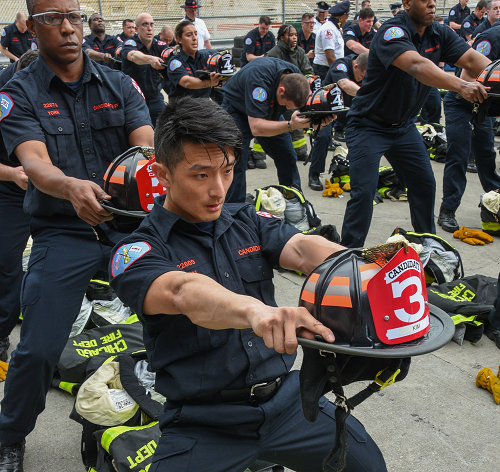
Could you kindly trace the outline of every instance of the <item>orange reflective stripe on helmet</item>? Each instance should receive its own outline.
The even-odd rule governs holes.
[[[367,290],[368,283],[373,276],[380,270],[380,266],[375,263],[368,263],[370,264],[359,265],[359,269],[361,276],[361,288],[363,292]]]
[[[321,305],[326,306],[333,306],[346,307],[351,308],[352,304],[349,287],[350,281],[349,277],[342,277],[333,277],[332,278],[328,287],[326,290],[322,300]]]
[[[311,273],[302,291],[301,296],[301,300],[314,304],[315,302],[315,296],[316,284],[319,278],[319,274],[315,273]]]

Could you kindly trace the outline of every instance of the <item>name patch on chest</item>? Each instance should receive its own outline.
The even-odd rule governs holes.
[[[387,30],[384,34],[384,40],[389,41],[393,39],[397,39],[402,37],[405,35],[404,30],[398,27],[392,27]]]

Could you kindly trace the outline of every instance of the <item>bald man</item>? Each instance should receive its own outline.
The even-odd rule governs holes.
[[[124,41],[121,54],[122,62],[122,71],[134,79],[144,94],[153,125],[154,126],[159,115],[165,106],[163,95],[161,93],[161,76],[158,71],[164,67],[163,61],[160,57],[162,52],[168,45],[163,41],[154,38],[154,22],[152,16],[147,13],[142,13],[137,17],[135,28],[136,32],[135,36]]]
[[[13,23],[5,27],[1,33],[0,52],[4,55],[9,58],[11,63],[16,62],[27,50],[31,49],[33,42],[33,38],[27,27],[26,22],[27,18],[24,12],[17,12],[14,23]]]
[[[168,46],[172,47],[176,45],[177,43],[175,40],[173,28],[169,25],[164,25],[161,30],[159,34],[154,37],[158,40],[165,42]]]

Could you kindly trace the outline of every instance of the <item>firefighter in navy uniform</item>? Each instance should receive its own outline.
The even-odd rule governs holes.
[[[477,38],[480,34],[489,29],[499,20],[500,16],[500,0],[493,0],[488,3],[488,10],[483,22],[475,28],[471,36],[472,40],[473,39]]]
[[[463,20],[460,31],[460,35],[466,40],[470,40],[475,29],[481,24],[485,21],[485,15],[487,8],[488,2],[485,0],[479,0],[476,6],[474,11]]]
[[[460,31],[463,20],[470,14],[470,9],[467,5],[469,0],[460,0],[458,4],[453,7],[449,12],[448,19],[448,24],[456,33],[460,35]]]
[[[371,43],[376,33],[375,29],[373,27],[375,16],[373,10],[370,8],[363,8],[359,13],[359,21],[356,23],[351,25],[343,30],[344,50],[344,56],[355,54],[360,54],[364,52],[368,52]]]
[[[488,192],[500,188],[500,177],[496,171],[496,152],[494,144],[494,133],[493,129],[494,118],[488,116],[482,126],[476,126],[471,130],[470,120],[472,115],[473,105],[454,92],[449,92],[444,96],[443,105],[446,121],[447,149],[443,179],[443,197],[437,222],[444,231],[452,233],[460,229],[456,217],[456,212],[459,206],[466,187],[467,180],[466,175],[469,156],[472,152],[474,156],[479,179],[484,191]],[[473,44],[472,48],[476,50],[492,61],[500,59],[500,28],[494,27],[482,33]]]
[[[211,87],[216,87],[220,79],[220,74],[212,72],[209,79],[201,79],[196,76],[195,72],[198,70],[205,70],[210,51],[206,50],[198,51],[197,46],[198,46],[197,31],[193,23],[187,20],[183,20],[175,27],[175,38],[181,49],[174,55],[172,55],[167,67],[168,77],[171,84],[171,89],[169,95],[169,99],[175,98],[186,95],[191,95],[195,97],[210,97]]]
[[[7,352],[9,345],[9,336],[18,321],[21,310],[20,303],[20,293],[23,274],[22,257],[29,235],[29,226],[30,218],[23,210],[23,203],[28,179],[21,165],[15,164],[9,160],[3,139],[0,134],[0,226],[1,230],[0,259],[0,360],[6,362],[8,357]],[[29,50],[21,56],[20,60],[12,64],[0,73],[0,89],[12,78],[17,71],[25,68],[38,57],[38,51]]]
[[[23,322],[19,344],[12,354],[6,380],[0,415],[0,471],[22,472],[25,438],[34,428],[37,417],[43,410],[55,367],[67,341],[72,325],[80,310],[83,297],[93,275],[108,265],[110,249],[99,242],[96,233],[106,232],[111,240],[117,241],[122,237],[99,225],[112,217],[96,200],[112,198],[102,190],[103,176],[112,159],[134,145],[153,146],[153,132],[145,101],[130,78],[120,72],[95,64],[82,50],[83,24],[87,19],[76,0],[39,0],[30,6],[28,26],[39,43],[39,59],[13,77],[0,93],[0,127],[9,158],[15,153],[29,178],[23,209],[31,216],[30,226],[33,243],[29,265],[21,291]]]
[[[144,339],[151,367],[156,373],[155,389],[168,397],[159,425],[162,433],[148,472],[180,472],[194,468],[200,472],[243,471],[257,459],[275,462],[295,470],[323,472],[323,458],[328,454],[335,435],[335,406],[324,397],[320,400],[318,420],[313,424],[305,420],[300,401],[298,371],[290,371],[294,361],[298,335],[308,337],[319,334],[331,341],[334,336],[303,307],[278,308],[274,299],[273,267],[280,266],[309,272],[321,261],[342,247],[316,236],[305,236],[280,220],[247,204],[226,204],[223,199],[232,179],[232,169],[241,153],[241,136],[231,117],[211,100],[183,97],[174,104],[168,104],[157,125],[155,138],[156,160],[154,171],[161,184],[168,188],[166,196],[157,198],[151,213],[139,229],[116,246],[110,266],[111,284],[119,296],[136,311],[144,326]],[[351,417],[346,421],[349,435],[345,472],[383,472],[387,470],[381,452],[360,423]],[[124,250],[134,255],[132,259],[123,260]],[[136,253],[127,251],[133,244]]]
[[[317,7],[317,15],[314,19],[314,26],[313,31],[316,35],[318,33],[321,27],[325,22],[327,20],[328,12],[330,5],[323,1],[321,1],[316,3]]]
[[[0,52],[4,55],[9,58],[11,63],[17,61],[24,53],[30,49],[33,41],[33,38],[26,25],[26,15],[22,12],[17,12],[15,22],[3,28],[0,40]]]
[[[298,44],[306,53],[312,67],[314,57],[315,41],[316,35],[313,31],[314,23],[314,15],[311,13],[306,13],[302,15],[301,22],[301,28],[298,32]]]
[[[98,13],[93,13],[89,19],[89,26],[91,30],[91,34],[84,37],[82,48],[89,56],[91,58],[100,64],[113,68],[112,60],[115,56],[115,49],[122,44],[115,36],[107,35],[105,32],[105,27],[103,17]]]
[[[414,124],[417,115],[424,103],[431,87],[443,88],[457,92],[470,101],[482,101],[487,91],[476,81],[469,82],[447,74],[437,66],[441,61],[463,66],[469,71],[471,76],[476,77],[489,61],[484,56],[473,50],[449,28],[434,21],[436,4],[433,0],[405,0],[403,4],[405,10],[383,24],[371,44],[366,75],[349,111],[346,132],[346,141],[349,151],[351,198],[347,204],[342,230],[342,243],[349,247],[362,247],[369,230],[373,208],[373,198],[377,187],[380,158],[385,155],[402,183],[407,188],[412,224],[415,231],[435,233],[434,213],[435,193],[435,181],[426,148]],[[411,76],[409,70],[416,76]]]
[[[244,202],[246,194],[246,182],[245,173],[248,157],[248,146],[253,136],[258,136],[263,149],[274,160],[277,170],[279,183],[283,185],[300,185],[300,178],[296,163],[297,157],[293,147],[290,132],[295,129],[309,128],[310,119],[299,118],[297,110],[287,122],[282,117],[284,110],[292,108],[300,108],[305,104],[310,91],[310,85],[297,67],[280,59],[263,57],[255,59],[229,80],[225,86],[225,94],[222,106],[229,112],[236,122],[243,135],[243,152],[241,162],[235,167],[233,183],[226,197],[227,202]]]
[[[124,19],[122,22],[122,33],[119,33],[116,37],[120,42],[124,42],[127,39],[132,38],[135,34],[136,33],[135,28],[135,21],[131,19]]]
[[[142,13],[137,17],[136,22],[137,35],[124,41],[121,53],[122,63],[122,71],[134,79],[137,83],[145,96],[151,119],[154,126],[158,117],[165,105],[163,96],[161,92],[161,77],[158,70],[164,68],[165,64],[161,58],[161,54],[164,49],[168,47],[166,43],[157,41],[154,37],[154,25],[153,18],[147,13]]]
[[[315,57],[313,63],[314,71],[323,81],[332,63],[336,60],[344,56],[344,41],[342,37],[341,27],[346,23],[349,14],[350,6],[349,0],[345,0],[333,6],[329,9],[330,17],[322,26],[317,33],[315,48]]]
[[[337,83],[342,90],[342,95],[344,106],[349,107],[360,86],[366,71],[368,57],[368,53],[363,53],[359,55],[349,55],[335,61],[330,68],[324,81],[323,86]],[[309,173],[309,178],[308,185],[312,190],[323,191],[323,186],[319,178],[321,173],[325,172],[325,164],[329,146],[331,141],[332,131],[332,124],[320,129],[314,142]],[[347,112],[338,113],[334,126],[339,125],[339,130],[343,130],[347,122]]]

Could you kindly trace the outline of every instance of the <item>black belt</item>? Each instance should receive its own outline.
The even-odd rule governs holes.
[[[248,388],[233,390],[221,390],[219,394],[214,395],[214,402],[219,402],[223,403],[230,402],[239,402],[262,403],[266,402],[274,396],[282,384],[282,378],[278,377],[276,380],[266,383],[256,384]]]
[[[373,113],[368,113],[367,118],[376,123],[384,127],[391,128],[398,128],[403,126],[406,122],[392,124],[385,121]]]

